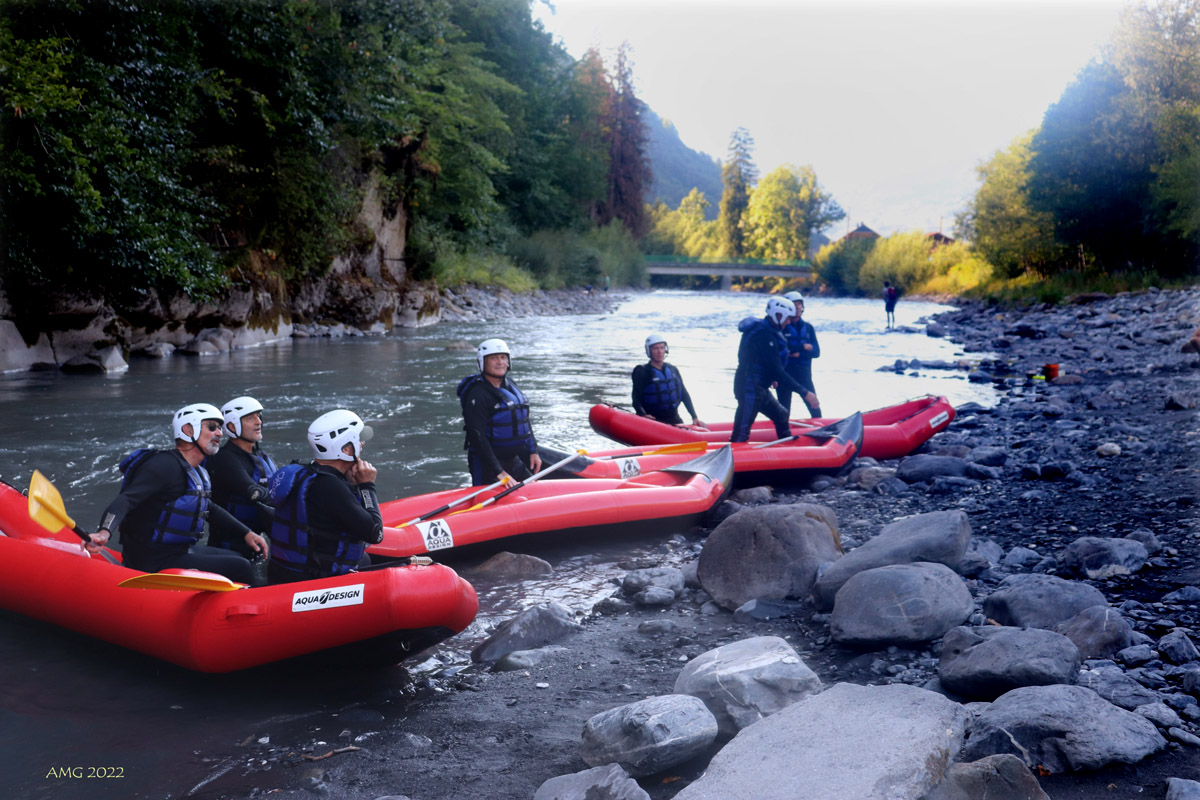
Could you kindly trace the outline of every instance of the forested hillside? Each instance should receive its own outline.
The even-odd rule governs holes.
[[[661,202],[672,208],[679,206],[682,200],[695,188],[714,200],[720,198],[722,191],[720,162],[707,154],[693,150],[681,141],[678,131],[670,121],[661,119],[652,109],[646,109],[644,115],[649,135],[649,159],[652,167],[653,179],[646,201],[652,205]],[[716,219],[716,203],[707,212],[707,219]]]

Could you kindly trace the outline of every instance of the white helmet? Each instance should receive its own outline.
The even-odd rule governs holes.
[[[794,303],[802,303],[804,299],[803,295],[797,291],[791,291],[784,294],[783,297],[790,300]]]
[[[231,427],[235,437],[240,438],[242,433],[241,419],[245,416],[263,410],[263,406],[254,398],[247,396],[242,396],[227,402],[221,409],[227,429]]]
[[[767,301],[766,308],[766,316],[774,321],[776,325],[781,327],[786,320],[796,315],[796,306],[791,300],[783,297],[772,297]]]
[[[315,458],[322,460],[332,460],[355,461],[361,453],[361,442],[370,439],[374,431],[364,424],[358,415],[346,409],[338,409],[322,415],[309,425],[307,436]],[[347,442],[353,444],[353,456],[345,454],[342,449]]]
[[[202,429],[202,421],[210,419],[219,421],[223,419],[221,411],[214,406],[202,403],[186,405],[176,412],[173,419],[173,428],[174,438],[197,443]],[[191,424],[192,432],[190,436],[183,430],[184,426]]]
[[[644,345],[647,357],[650,357],[650,348],[654,345],[660,343],[666,345],[667,343],[666,339],[661,334],[655,333],[648,336],[645,340],[645,345]],[[668,348],[664,353],[669,352]]]
[[[496,338],[492,338],[484,341],[477,347],[477,361],[480,372],[484,369],[484,360],[487,355],[502,353],[508,356],[511,367],[511,353],[507,345],[503,340]]]

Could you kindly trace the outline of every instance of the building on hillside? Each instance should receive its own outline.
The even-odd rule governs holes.
[[[864,224],[860,222],[859,226],[842,237],[843,240],[866,239],[876,239],[881,238],[879,234],[872,230]]]

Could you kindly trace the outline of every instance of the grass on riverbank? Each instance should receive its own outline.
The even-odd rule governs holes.
[[[1002,305],[1022,305],[1033,303],[1063,304],[1078,295],[1092,293],[1114,294],[1148,289],[1154,287],[1161,289],[1181,289],[1197,285],[1196,279],[1187,280],[1183,279],[1167,280],[1152,272],[1110,274],[1077,272],[1071,271],[1044,278],[1026,275],[1013,279],[991,279],[959,293],[961,297],[998,303]]]

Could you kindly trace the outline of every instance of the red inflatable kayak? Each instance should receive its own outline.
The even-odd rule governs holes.
[[[946,428],[955,417],[954,409],[945,397],[930,395],[861,414],[864,432],[860,455],[877,459],[895,459],[909,454],[936,433]],[[648,419],[608,405],[596,405],[590,409],[589,420],[593,429],[602,435],[627,445],[645,445],[699,441],[728,442],[733,423],[711,424],[707,430],[688,425],[680,427]],[[767,442],[777,438],[773,423],[764,418],[752,425],[750,442]],[[829,425],[838,420],[823,418],[804,420],[793,419],[790,424],[793,433]]]
[[[67,528],[52,535],[28,517],[27,497],[12,487],[0,482],[0,608],[67,628],[197,671],[217,673],[233,671],[332,648],[353,648],[355,658],[403,659],[464,630],[475,617],[479,604],[473,587],[445,565],[405,566],[358,572],[334,578],[230,591],[169,591],[118,586],[129,578],[148,575],[85,553],[78,538]],[[187,571],[188,575],[224,580],[210,573]]]
[[[847,467],[855,457],[863,439],[862,415],[856,413],[825,428],[807,430],[793,439],[782,442],[738,443],[731,445],[736,483],[750,484],[773,480],[800,480],[822,475],[835,475]],[[566,477],[605,478],[628,478],[677,465],[702,453],[718,449],[725,445],[712,442],[697,441],[670,445],[638,446],[589,452],[564,466],[556,475]],[[538,447],[543,463],[557,462],[567,454],[545,447]]]
[[[646,527],[658,532],[689,528],[719,503],[732,484],[733,456],[728,445],[705,455],[661,470],[625,479],[603,478],[592,480],[541,480],[524,486],[484,507],[474,508],[504,490],[498,488],[484,492],[468,487],[400,499],[380,504],[385,527],[383,543],[368,547],[369,554],[387,559],[485,543],[520,535],[569,533],[574,538],[623,532],[635,533]],[[474,494],[473,498],[446,512],[418,522],[415,518]]]

